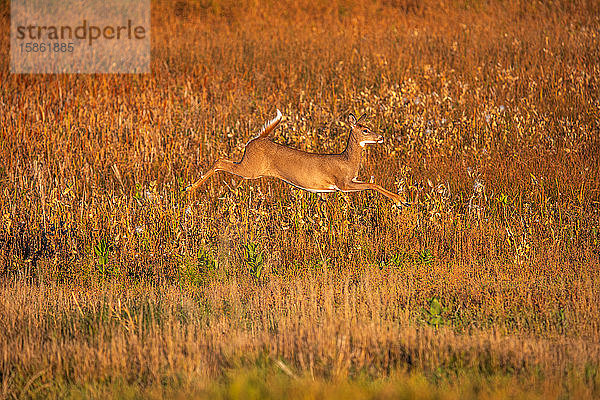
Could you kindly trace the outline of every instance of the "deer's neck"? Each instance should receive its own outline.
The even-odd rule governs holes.
[[[355,135],[353,129],[349,136],[346,148],[343,153],[352,169],[353,177],[355,177],[358,172],[362,158],[363,149]]]

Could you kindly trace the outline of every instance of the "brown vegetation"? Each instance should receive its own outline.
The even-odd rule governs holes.
[[[465,382],[498,397],[537,393],[546,397],[592,397],[600,395],[599,264],[600,238],[600,10],[596,2],[507,3],[468,1],[299,2],[263,4],[192,0],[153,4],[153,73],[145,75],[9,75],[7,61],[0,65],[0,276],[0,389],[3,396],[64,396],[80,389],[85,397],[115,395],[110,385],[119,382],[144,390],[189,390],[200,396],[211,393],[210,379],[226,376],[225,371],[258,367],[292,380],[397,379],[411,391],[416,387],[411,377],[424,375],[426,390],[451,398],[462,398]],[[243,146],[278,107],[285,117],[272,139],[307,151],[326,152],[342,150],[348,130],[344,117],[350,112],[369,114],[368,125],[385,136],[385,144],[369,148],[360,174],[405,195],[413,205],[400,210],[375,193],[331,194],[326,201],[275,180],[244,181],[219,173],[191,197],[182,190],[220,157],[239,154]],[[0,35],[2,60],[8,60],[8,4],[2,3]]]

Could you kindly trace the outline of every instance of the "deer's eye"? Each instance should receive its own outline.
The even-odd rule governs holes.
[[[367,129],[363,129],[363,134],[369,134],[369,130]]]

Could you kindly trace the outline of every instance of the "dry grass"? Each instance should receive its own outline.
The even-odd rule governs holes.
[[[246,4],[189,1],[153,4],[153,74],[132,76],[82,75],[17,76],[8,74],[8,4],[1,2],[0,117],[0,278],[0,383],[3,397],[175,396],[178,391],[204,397],[337,397],[358,389],[363,397],[436,396],[441,398],[599,396],[600,326],[598,321],[600,226],[600,22],[597,2],[558,2],[546,4],[480,2],[346,1]],[[181,191],[221,156],[241,157],[241,148],[278,106],[286,116],[273,140],[310,151],[326,152],[342,150],[348,129],[344,122],[347,112],[367,112],[370,126],[385,133],[385,144],[368,149],[360,174],[406,195],[413,205],[400,211],[375,193],[333,194],[325,201],[272,179],[246,182],[220,174],[192,196]]]

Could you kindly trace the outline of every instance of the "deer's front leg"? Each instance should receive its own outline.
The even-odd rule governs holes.
[[[362,182],[354,179],[348,182],[346,182],[340,186],[338,185],[341,191],[353,191],[374,190],[387,197],[393,201],[397,204],[405,204],[401,196],[398,194],[391,192],[376,184],[371,182]]]

